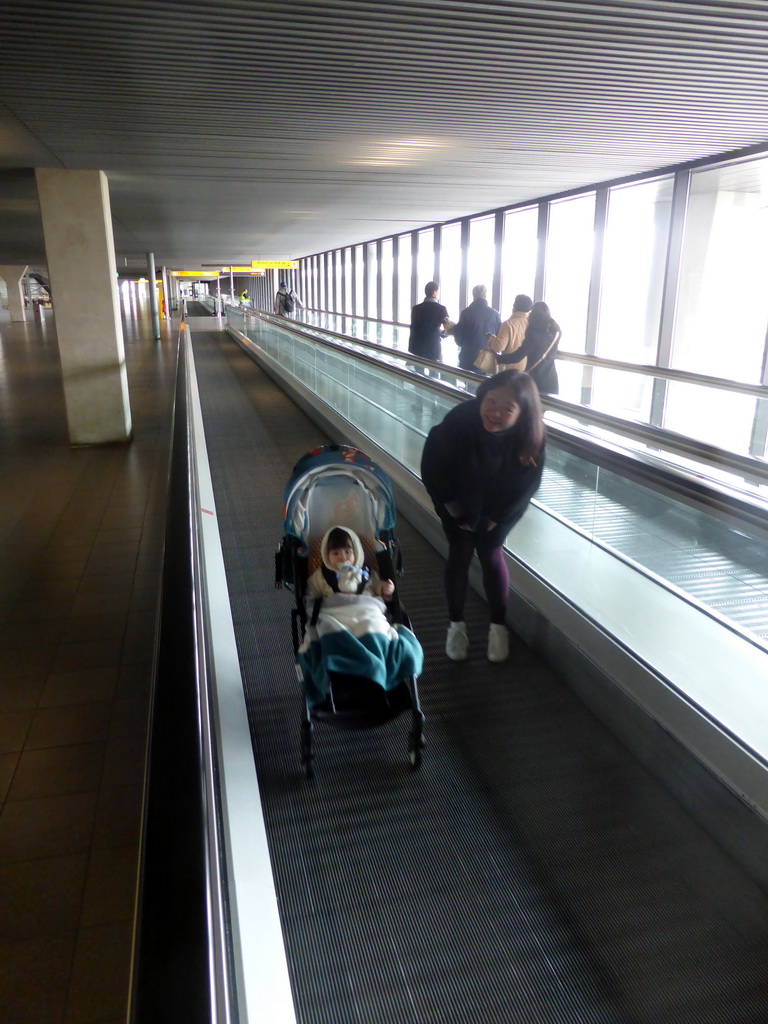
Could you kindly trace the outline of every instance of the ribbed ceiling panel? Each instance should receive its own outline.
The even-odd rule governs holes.
[[[538,2],[304,2],[105,0],[12,3],[0,0],[0,169],[41,165],[104,169],[109,177],[118,251],[126,256],[153,250],[159,260],[173,265],[304,254],[624,175],[768,142],[768,3]],[[10,219],[0,190],[0,259],[42,259],[42,239],[33,215]]]

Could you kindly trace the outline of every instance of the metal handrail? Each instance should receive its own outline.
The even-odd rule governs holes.
[[[593,355],[572,352],[558,348],[557,359],[605,369],[610,369],[679,382],[705,386],[753,396],[759,398],[768,399],[768,384],[750,384],[727,378],[723,378],[667,367],[660,367],[649,364],[636,364]],[[341,316],[364,321],[407,329],[409,325],[399,321],[380,320],[349,313],[342,313],[307,307],[307,311],[333,316]],[[329,328],[317,328],[332,333]]]
[[[564,414],[580,422],[609,431],[618,437],[641,442],[650,446],[696,462],[710,469],[730,472],[757,486],[768,486],[768,463],[753,456],[741,455],[716,446],[697,441],[667,429],[626,420],[582,406],[567,402],[554,396],[542,395],[542,403],[545,409]],[[428,368],[438,374],[442,371],[476,386],[478,377],[457,367],[445,367],[439,363],[377,343],[344,335],[333,331],[255,310],[240,310],[243,314],[278,324],[282,328],[302,336],[311,331],[322,335],[323,343],[340,350],[348,350],[350,345],[361,346],[379,355],[383,354]],[[419,385],[440,392],[453,385],[434,377],[419,376]],[[548,429],[552,437],[574,436],[564,425],[547,422]],[[412,372],[396,365],[388,368],[391,373],[412,381]],[[670,472],[694,479],[694,475],[680,467],[666,467]],[[465,389],[454,388],[463,399],[469,396]],[[658,456],[655,463],[661,469],[666,468]],[[380,358],[370,357],[371,362],[380,362]],[[764,388],[765,395],[768,399],[768,388]],[[359,353],[361,358],[366,358],[365,353]],[[601,443],[593,438],[595,444]]]

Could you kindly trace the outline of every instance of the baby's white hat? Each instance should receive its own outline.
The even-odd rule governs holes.
[[[321,544],[321,556],[323,563],[327,568],[331,568],[328,563],[327,553],[328,551],[328,541],[332,532],[337,529],[343,531],[349,536],[354,552],[354,564],[359,567],[363,566],[365,558],[361,541],[357,534],[349,528],[340,524],[337,524],[329,529],[323,537]]]

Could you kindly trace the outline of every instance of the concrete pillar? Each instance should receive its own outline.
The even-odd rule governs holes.
[[[107,178],[101,171],[38,168],[36,175],[51,286],[55,299],[55,315],[71,444],[95,444],[129,440],[132,431]]]
[[[159,341],[161,336],[160,329],[160,321],[159,316],[155,258],[153,253],[147,252],[147,270],[149,282],[150,309],[153,327],[154,339]]]
[[[0,276],[5,280],[9,301],[9,309],[11,320],[15,322],[23,322],[27,320],[24,299],[23,281],[28,269],[27,265],[0,265]]]

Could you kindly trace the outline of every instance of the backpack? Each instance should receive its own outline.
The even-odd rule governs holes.
[[[281,300],[284,311],[288,313],[293,312],[295,307],[293,292],[289,290],[281,296]]]

